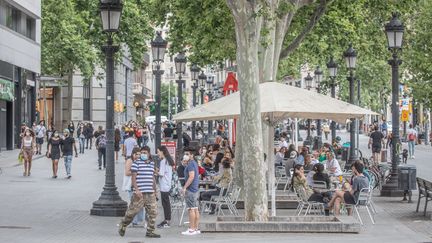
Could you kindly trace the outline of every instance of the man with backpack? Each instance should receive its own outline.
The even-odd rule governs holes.
[[[409,158],[413,159],[416,157],[414,156],[415,150],[415,142],[417,138],[417,131],[414,129],[412,124],[410,124],[407,132],[408,142],[408,146]]]
[[[106,167],[106,149],[107,139],[104,130],[100,130],[99,133],[99,135],[96,140],[96,147],[98,151],[98,162],[99,170],[101,170],[102,162],[102,158],[103,160],[103,164],[104,170]]]

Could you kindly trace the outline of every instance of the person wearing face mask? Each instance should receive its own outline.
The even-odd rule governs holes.
[[[141,150],[140,159],[135,160],[131,165],[132,185],[134,192],[129,206],[125,214],[125,216],[119,224],[119,235],[124,236],[127,227],[138,213],[144,206],[148,215],[148,220],[146,237],[153,238],[160,238],[160,235],[155,233],[155,228],[157,212],[156,192],[155,175],[155,164],[151,159],[149,146],[144,146]]]
[[[79,152],[80,154],[84,154],[85,138],[84,129],[84,125],[83,123],[79,123],[77,131],[77,136],[79,143]]]
[[[57,178],[58,166],[58,162],[61,156],[60,143],[61,145],[61,139],[60,139],[58,131],[54,131],[53,134],[54,135],[50,138],[47,156],[49,158],[51,158],[52,162],[52,168],[53,174],[52,178],[55,179]]]
[[[181,233],[184,235],[195,235],[201,233],[198,227],[199,223],[199,212],[198,208],[199,188],[199,176],[198,165],[194,158],[195,150],[192,148],[185,148],[184,151],[183,162],[186,166],[184,170],[185,179],[185,183],[182,192],[185,198],[186,207],[189,213],[189,229]]]
[[[158,172],[160,189],[163,211],[164,209],[164,220],[156,227],[161,228],[170,228],[171,214],[170,191],[172,184],[173,170],[174,162],[166,146],[160,146],[157,148],[157,152],[160,159],[160,167]]]
[[[30,173],[31,168],[32,156],[35,150],[35,141],[34,136],[29,128],[26,128],[24,132],[24,136],[22,137],[21,148],[21,152],[23,156],[24,163],[24,167],[25,171],[24,170],[23,176],[30,176],[31,172]]]
[[[65,129],[64,132],[64,139],[61,140],[61,149],[63,153],[65,166],[66,171],[67,175],[67,179],[71,179],[71,169],[73,154],[73,148],[75,152],[75,157],[78,157],[77,149],[76,147],[75,140],[70,134],[70,133],[69,129]]]

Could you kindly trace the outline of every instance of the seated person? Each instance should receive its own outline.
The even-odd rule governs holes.
[[[211,197],[213,196],[217,196],[219,195],[221,190],[224,189],[223,195],[226,195],[227,189],[233,178],[232,175],[232,171],[230,163],[226,162],[223,162],[223,173],[213,177],[213,180],[216,184],[216,190],[203,192],[200,196],[200,201],[210,201]],[[214,214],[215,212],[215,205],[211,205],[211,212],[208,214]]]
[[[286,174],[289,178],[290,176],[291,178],[290,169],[294,168],[295,163],[296,161],[297,153],[296,151],[292,151],[290,155],[288,160],[285,162],[285,166]]]
[[[285,147],[279,148],[278,146],[276,149],[277,151],[275,155],[275,166],[281,166],[283,165],[283,161],[285,152]]]
[[[314,167],[316,171],[316,172],[313,176],[313,181],[321,181],[326,182],[327,186],[327,189],[330,189],[330,179],[327,173],[324,173],[324,165],[319,163],[317,164],[315,164]]]
[[[335,155],[331,152],[329,150],[326,154],[327,158],[326,165],[326,170],[333,176],[339,176],[343,174],[339,163],[334,156]]]
[[[213,167],[212,154],[213,152],[209,150],[207,150],[205,155],[202,166],[204,167],[202,168],[205,168],[207,172],[213,171]]]
[[[294,170],[294,172],[291,183],[298,194],[300,192],[304,192],[305,199],[306,197],[308,201],[319,202],[324,202],[323,197],[321,193],[317,193],[312,190],[307,183],[307,180],[304,173],[304,169],[302,165],[295,165]]]
[[[364,168],[363,164],[359,161],[357,161],[352,164],[352,170],[355,175],[352,185],[353,186],[345,185],[343,190],[338,190],[334,193],[332,198],[329,203],[329,208],[334,208],[334,212],[335,216],[339,216],[340,212],[340,207],[342,203],[349,204],[356,204],[361,189],[369,187],[369,182],[367,178],[362,173]],[[348,215],[352,215],[352,210],[350,207],[348,210]]]
[[[310,154],[306,154],[304,158],[304,167],[305,171],[311,171],[313,168],[314,164],[312,160],[313,156]]]

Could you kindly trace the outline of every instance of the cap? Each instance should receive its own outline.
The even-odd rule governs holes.
[[[297,156],[297,152],[296,151],[292,151],[290,154],[290,158],[296,158]]]

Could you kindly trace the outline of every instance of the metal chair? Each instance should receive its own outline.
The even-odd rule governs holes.
[[[184,214],[186,210],[186,205],[184,199],[185,198],[176,198],[170,197],[171,207],[173,214],[177,214],[179,221],[179,226],[182,226],[182,222],[184,217]]]
[[[372,191],[370,188],[364,188],[360,190],[356,204],[345,204],[345,207],[348,208],[350,207],[353,208],[362,226],[363,224],[364,226],[363,221],[360,215],[359,210],[361,207],[365,207],[371,220],[372,224],[375,224],[375,221],[373,215],[371,211],[373,210],[368,207],[371,207],[370,202]]]
[[[300,215],[305,207],[306,209],[304,216],[308,215],[313,209],[315,213],[313,214],[316,214],[316,210],[320,210],[320,214],[322,214],[324,212],[325,208],[323,203],[319,202],[308,201],[308,198],[306,197],[306,193],[304,189],[296,190],[295,188],[296,195],[298,196],[299,200],[299,204],[297,208],[297,216],[301,216]]]
[[[241,189],[241,188],[237,186],[233,186],[232,191],[227,193],[220,201],[218,207],[219,207],[218,211],[218,215],[220,215],[221,212],[223,216],[224,214],[222,206],[227,206],[227,207],[231,214],[232,214],[238,217],[239,213],[236,207],[237,202],[240,195]]]
[[[288,176],[286,174],[285,166],[276,166],[275,173],[276,180],[275,181],[275,186],[277,187],[281,182],[285,182],[285,184],[287,180],[288,182]]]
[[[328,187],[326,186],[328,186],[326,182],[324,181],[320,181],[314,180],[313,183],[312,188],[315,189],[322,189],[326,190]]]

